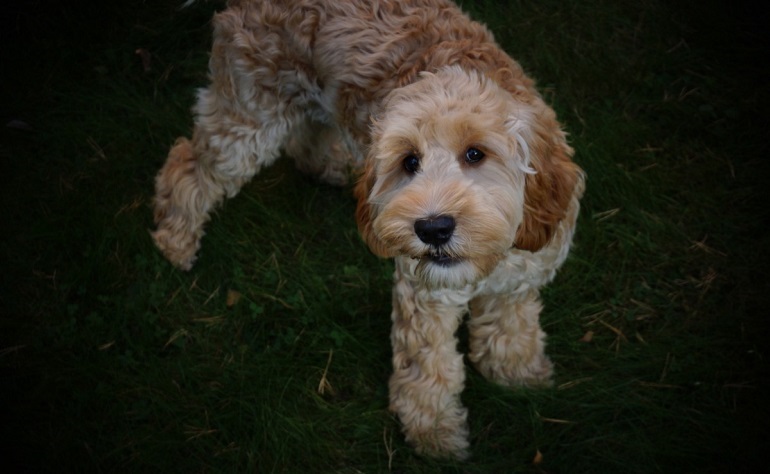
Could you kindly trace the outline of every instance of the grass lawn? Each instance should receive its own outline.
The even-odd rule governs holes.
[[[768,450],[768,254],[768,84],[766,18],[741,2],[641,0],[463,1],[466,11],[491,27],[501,45],[533,76],[567,128],[577,159],[589,176],[573,254],[544,296],[543,323],[557,372],[553,389],[511,391],[489,383],[470,368],[463,402],[469,407],[473,457],[466,464],[420,458],[404,442],[397,422],[387,410],[387,381],[390,370],[389,324],[392,263],[372,256],[356,234],[350,190],[327,187],[297,172],[288,159],[265,171],[213,217],[196,267],[189,273],[178,272],[163,259],[150,240],[152,181],[175,137],[190,134],[194,89],[205,85],[211,13],[223,5],[203,0],[180,11],[181,0],[95,2],[39,0],[5,6],[0,31],[0,200],[3,228],[0,250],[0,400],[2,411],[2,472],[365,472],[699,473],[754,472]]]

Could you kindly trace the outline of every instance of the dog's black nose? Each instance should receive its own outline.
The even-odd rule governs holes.
[[[440,215],[438,216],[432,216],[425,219],[420,219],[416,220],[414,226],[415,232],[422,242],[438,247],[448,242],[452,235],[456,225],[454,218],[448,215]]]

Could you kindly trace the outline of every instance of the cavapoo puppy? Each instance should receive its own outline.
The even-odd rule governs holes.
[[[209,67],[211,84],[198,92],[192,139],[178,138],[156,179],[154,242],[171,262],[185,271],[192,267],[210,214],[226,197],[233,197],[246,182],[284,153],[296,160],[298,167],[335,184],[344,184],[348,175],[356,176],[357,222],[364,241],[376,255],[395,258],[392,319],[393,374],[390,379],[390,407],[401,421],[406,440],[422,454],[463,459],[469,455],[467,412],[459,399],[465,380],[463,357],[457,350],[456,330],[468,313],[469,359],[483,376],[505,386],[543,386],[551,383],[552,364],[544,352],[544,333],[539,326],[539,288],[549,282],[568,255],[584,186],[584,172],[570,159],[573,153],[554,114],[519,65],[501,50],[486,27],[472,20],[448,0],[234,0],[213,19],[214,35]]]

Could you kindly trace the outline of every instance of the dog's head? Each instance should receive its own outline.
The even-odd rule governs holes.
[[[425,73],[417,82],[394,91],[386,98],[381,112],[374,120],[371,146],[363,175],[356,187],[358,224],[363,238],[374,253],[384,257],[407,256],[420,260],[416,270],[423,280],[435,286],[457,287],[487,276],[510,248],[538,251],[549,242],[560,220],[564,217],[581,171],[570,159],[572,153],[551,109],[525,88],[508,90],[481,74],[467,72],[458,67],[449,67],[432,74]]]

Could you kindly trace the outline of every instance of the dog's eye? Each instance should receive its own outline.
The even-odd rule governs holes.
[[[404,158],[402,163],[405,170],[410,174],[416,173],[419,169],[420,162],[418,157],[413,154],[409,154]]]
[[[484,153],[476,148],[471,147],[467,149],[465,155],[465,159],[466,163],[470,164],[474,164],[479,162],[485,157]]]

